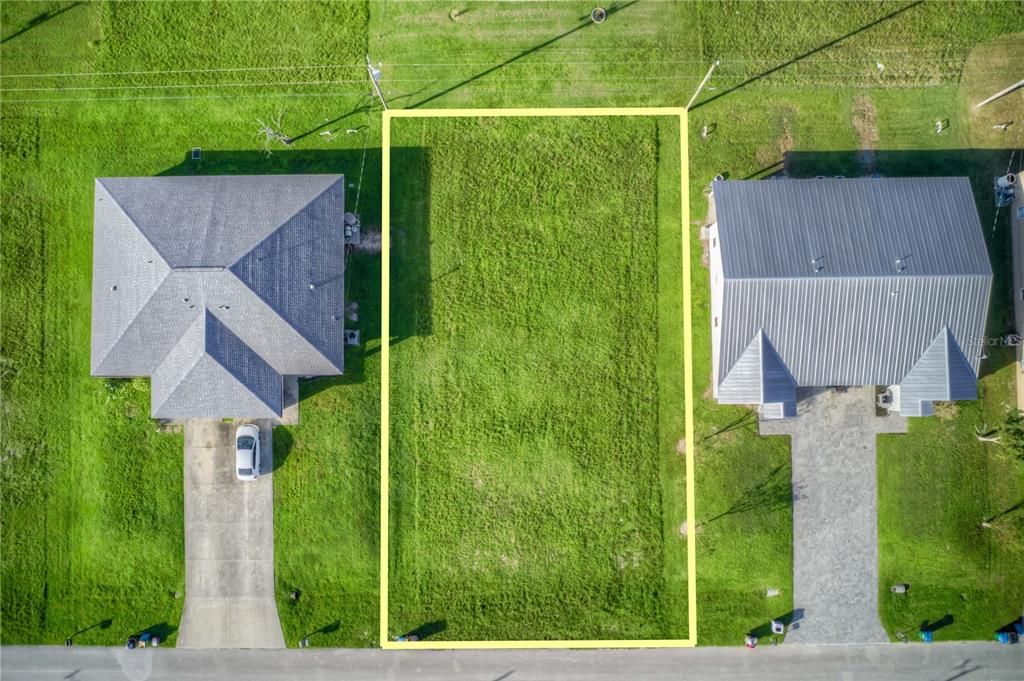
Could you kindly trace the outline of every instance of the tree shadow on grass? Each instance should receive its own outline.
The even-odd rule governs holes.
[[[158,638],[163,642],[167,641],[168,637],[169,637],[178,631],[178,627],[165,622],[162,622],[145,627],[138,631],[136,635],[140,635],[146,633]]]
[[[405,640],[414,641],[422,641],[447,629],[447,620],[437,620],[432,622],[426,623],[410,631],[402,636]]]
[[[948,613],[935,621],[923,620],[918,629],[923,632],[929,632],[933,633],[953,624],[955,620],[952,614]]]
[[[732,504],[728,509],[700,523],[709,524],[727,516],[750,512],[768,513],[789,507],[800,498],[799,489],[791,482],[791,468],[787,465],[779,465],[770,471],[766,477],[743,492]]]
[[[1015,362],[1013,347],[999,347],[999,339],[1014,332],[1012,255],[1009,208],[997,209],[994,204],[993,179],[1005,174],[1013,152],[1009,149],[981,149],[965,148],[938,150],[875,150],[868,163],[862,150],[824,151],[791,151],[785,153],[783,163],[788,177],[799,178],[842,175],[849,177],[867,176],[874,172],[883,177],[969,177],[994,273],[986,334],[998,345],[985,347],[987,357],[981,361],[979,379]]]

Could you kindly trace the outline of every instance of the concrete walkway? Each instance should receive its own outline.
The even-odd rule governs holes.
[[[906,419],[898,416],[875,417],[874,388],[851,388],[845,393],[822,389],[801,393],[797,418],[779,421],[762,421],[760,427],[761,434],[789,434],[792,438],[792,462],[794,493],[794,622],[785,642],[814,644],[887,642],[888,638],[878,617],[878,588],[876,435],[885,432],[906,432]]]
[[[234,425],[214,420],[189,420],[185,427],[185,528],[186,584],[185,602],[177,643],[179,648],[284,648],[284,642],[274,597],[273,496],[272,477],[268,473],[256,481],[238,481],[235,474]],[[272,443],[270,426],[261,425],[261,444],[265,465],[269,467]]]

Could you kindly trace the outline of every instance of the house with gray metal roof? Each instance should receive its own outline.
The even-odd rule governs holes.
[[[151,416],[163,419],[210,418],[281,418],[285,377],[342,374],[344,362],[344,180],[342,175],[284,175],[274,176],[139,177],[99,178],[95,180],[91,371],[97,377],[152,377]]]
[[[764,419],[796,416],[797,387],[887,386],[893,410],[908,416],[930,415],[935,401],[975,399],[993,274],[972,190],[967,178],[837,178],[831,179],[714,182],[711,187],[717,221],[708,230],[712,299],[713,393],[720,403],[758,405]]]

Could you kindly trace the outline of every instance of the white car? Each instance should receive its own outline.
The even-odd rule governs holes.
[[[239,427],[236,432],[236,473],[239,480],[256,480],[262,472],[262,466],[258,426],[251,424],[247,424]]]

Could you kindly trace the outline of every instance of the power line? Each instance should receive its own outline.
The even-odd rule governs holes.
[[[370,129],[372,122],[372,113],[368,108],[367,113],[367,120],[366,127],[363,133],[364,140],[362,152],[356,198],[353,212],[358,216],[358,210],[361,194],[361,187],[365,165]]]
[[[0,74],[0,79],[11,78],[105,77],[112,76],[180,74],[199,73],[225,73],[331,69],[336,68],[362,68],[359,62],[341,64],[321,64],[256,67],[234,67],[191,69],[165,69],[121,71],[67,72],[51,72]],[[905,45],[898,48],[872,48],[868,57],[805,58],[798,63],[861,62],[872,65],[879,54],[910,51],[925,52],[929,50],[948,53],[948,48],[940,47],[917,48]],[[493,65],[494,61],[482,62],[394,62],[384,61],[388,67],[446,67],[461,66],[484,67]],[[523,62],[507,64],[505,68],[518,68],[535,66],[540,63],[550,63],[554,65],[597,65],[606,66],[610,63],[627,63],[620,60],[592,61]],[[788,52],[764,56],[720,59],[722,64],[770,63],[789,57]],[[665,64],[705,64],[707,59],[697,59],[632,61],[628,63],[638,65]],[[632,53],[651,45],[632,45],[628,46],[601,46],[600,51],[620,50]],[[919,57],[901,56],[896,63],[915,62],[933,62],[935,57]],[[570,51],[593,52],[595,48],[566,48],[550,47],[546,53]],[[500,58],[501,52],[457,49],[462,54],[485,54]],[[685,48],[659,48],[660,52],[692,52]],[[412,53],[403,53],[408,57]]]
[[[134,96],[112,97],[83,97],[67,98],[55,97],[12,99],[5,100],[4,104],[25,103],[52,103],[89,102],[109,102],[132,101],[161,100],[236,99],[254,99],[276,97],[340,97],[365,96],[363,92],[344,91],[346,92],[308,93],[280,92],[276,93],[255,93],[249,94],[243,93],[200,95]]]
[[[277,86],[302,86],[353,83],[359,83],[364,81],[355,79],[342,79],[338,80],[302,81],[275,81],[232,83],[217,83],[205,84],[201,83],[179,84],[149,84],[127,85],[81,86],[57,87],[0,88],[0,92],[27,92],[31,91],[40,92],[84,91],[105,90],[158,89],[202,88],[235,87],[256,87],[272,85]]]
[[[351,64],[298,66],[246,67],[219,68],[207,69],[157,70],[125,71],[115,72],[73,72],[55,73],[49,72],[30,74],[0,74],[0,78],[67,77],[87,77],[120,75],[142,75],[231,72],[258,71],[291,70],[338,68],[357,68],[359,63]]]
[[[309,81],[253,81],[238,83],[179,83],[75,86],[0,88],[0,92],[52,92],[169,89],[255,87],[274,86],[312,86],[362,83],[364,79],[333,79]],[[844,85],[862,83],[872,87],[888,87],[905,84],[906,80],[921,77],[917,72],[904,73],[901,80],[900,72],[890,69],[890,75],[880,82],[873,68],[869,71],[840,73],[835,71],[797,84],[796,86],[832,84]],[[637,81],[644,82],[678,81],[683,84],[686,74],[676,73],[669,75],[573,77],[569,81],[582,83],[601,82]],[[565,76],[557,74],[516,78],[496,76],[480,79],[493,83],[509,83],[565,81]],[[399,78],[389,79],[388,83],[433,83],[439,85],[461,81],[459,77],[444,78]],[[722,84],[747,78],[745,74],[720,74],[718,79]],[[792,73],[761,79],[768,83],[793,78]],[[948,85],[950,83],[939,83],[928,87]]]

